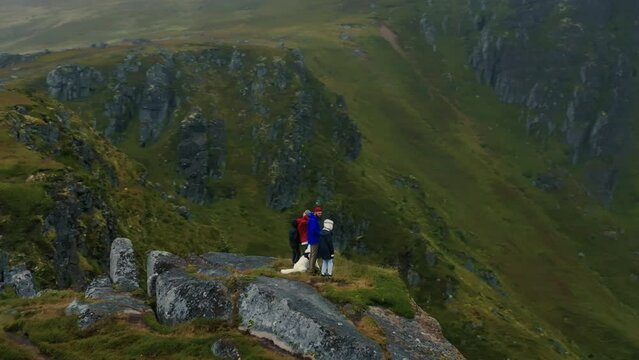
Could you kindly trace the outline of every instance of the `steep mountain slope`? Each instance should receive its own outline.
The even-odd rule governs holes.
[[[469,358],[560,358],[564,356],[632,359],[637,353],[637,259],[635,246],[636,174],[628,164],[637,156],[630,141],[618,141],[617,134],[636,134],[632,122],[632,97],[620,95],[632,89],[636,47],[624,36],[610,34],[634,34],[631,4],[624,2],[418,2],[404,1],[308,3],[278,1],[262,3],[240,1],[219,10],[207,24],[192,12],[179,30],[126,27],[132,34],[224,37],[231,40],[248,38],[255,43],[301,47],[306,67],[331,90],[344,95],[350,116],[363,136],[362,152],[354,162],[347,147],[331,145],[342,102],[327,94],[311,107],[321,120],[307,157],[317,159],[302,172],[288,167],[277,173],[276,158],[299,153],[294,136],[289,143],[276,131],[279,116],[289,120],[296,110],[294,88],[281,92],[271,85],[259,86],[260,62],[265,65],[269,85],[275,70],[274,55],[291,65],[295,61],[286,50],[239,48],[249,56],[240,74],[230,74],[233,49],[214,45],[181,49],[177,41],[162,43],[172,53],[204,54],[209,47],[222,48],[221,54],[189,63],[183,55],[173,56],[184,75],[173,89],[180,101],[167,101],[167,108],[177,110],[153,143],[140,147],[141,111],[149,68],[166,57],[153,46],[74,50],[41,56],[35,63],[14,65],[0,72],[0,77],[26,79],[21,86],[45,90],[45,75],[61,63],[83,63],[110,75],[130,52],[140,53],[141,69],[126,77],[135,101],[110,115],[129,114],[123,131],[105,115],[105,106],[116,103],[117,87],[107,79],[98,84],[93,95],[69,102],[87,121],[108,134],[122,150],[145,166],[149,181],[191,209],[196,225],[214,223],[224,238],[222,244],[244,252],[271,254],[284,251],[283,241],[287,215],[269,210],[290,208],[294,215],[320,197],[341,225],[343,250],[355,259],[395,265],[401,269],[417,299],[442,321],[446,332]],[[212,128],[224,119],[227,149],[204,163],[211,184],[186,184],[192,165],[178,166],[180,143],[190,144],[195,137],[181,134],[180,120],[201,118],[188,116],[197,105]],[[62,46],[125,37],[104,29],[85,38],[67,37],[64,44],[53,39],[64,32],[51,31],[48,41],[26,38],[5,48],[40,49],[43,43]],[[273,185],[280,179],[295,179],[302,183],[296,197],[272,197],[274,188],[290,195],[291,184]],[[578,109],[582,96],[598,99],[596,109]],[[198,67],[217,58],[227,61],[216,70]],[[596,37],[614,45],[611,51],[587,42]],[[168,244],[178,235],[158,235],[157,239]],[[263,151],[269,170],[256,166]],[[103,19],[118,13],[104,9],[97,17]],[[191,198],[201,205],[184,202],[178,193]],[[590,85],[591,74],[601,79],[599,85]],[[213,164],[223,164],[225,169],[221,177]],[[325,91],[311,79],[315,94]],[[587,115],[564,121],[578,111]],[[611,126],[602,126],[601,110]],[[175,9],[157,6],[158,14]],[[261,88],[267,99],[258,99]],[[65,26],[83,26],[72,21]]]

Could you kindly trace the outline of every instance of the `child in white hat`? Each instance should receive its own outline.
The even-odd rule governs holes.
[[[332,277],[333,271],[334,248],[332,239],[333,233],[334,222],[330,219],[326,219],[323,223],[323,228],[320,233],[320,240],[318,248],[318,256],[322,259],[321,276]]]

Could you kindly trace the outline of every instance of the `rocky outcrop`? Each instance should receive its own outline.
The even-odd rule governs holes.
[[[233,52],[228,66],[229,72],[233,73],[237,72],[243,68],[246,55],[246,54],[236,49]]]
[[[354,326],[338,311],[336,307],[318,294],[316,290],[309,285],[284,279],[259,277],[241,292],[238,309],[242,321],[241,326],[256,336],[270,339],[277,345],[293,353],[318,359],[383,359],[381,348],[376,343],[360,334]]]
[[[304,146],[312,137],[312,129],[314,120],[312,104],[312,93],[303,91],[297,94],[297,99],[293,107],[291,117],[286,121],[281,121],[281,131],[271,136],[281,139],[285,144],[274,149],[275,156],[270,151],[266,151],[258,145],[258,165],[267,166],[268,177],[266,202],[269,207],[278,210],[283,210],[291,206],[297,198],[297,192],[303,181],[303,170],[307,163]]]
[[[16,294],[17,295],[22,298],[34,298],[37,294],[35,286],[31,272],[27,269],[25,265],[21,265],[15,267],[9,268],[5,271],[3,277],[4,283],[13,286]]]
[[[117,227],[114,214],[105,202],[88,188],[72,178],[66,177],[54,183],[47,191],[54,201],[53,209],[44,218],[42,232],[53,239],[53,263],[56,275],[56,285],[60,288],[66,288],[70,287],[78,289],[84,286],[88,275],[80,264],[80,256],[97,259],[104,269],[108,269],[109,249],[112,240],[115,236]]]
[[[43,52],[36,53],[30,54],[20,54],[0,53],[0,69],[10,67],[21,63],[34,61],[36,59],[41,55],[48,53],[48,50]]]
[[[59,127],[67,124],[68,118],[58,116],[54,119],[47,119],[44,121],[21,114],[18,111],[9,121],[11,135],[18,141],[24,144],[29,148],[47,152],[56,153],[60,151],[58,142],[61,136]]]
[[[273,80],[273,84],[277,89],[282,90],[286,89],[291,81],[291,77],[288,70],[286,66],[286,62],[283,58],[275,57],[272,62],[274,75]]]
[[[542,138],[556,134],[560,129],[571,149],[570,155],[574,163],[584,163],[586,183],[591,194],[605,205],[610,205],[620,172],[627,162],[634,140],[627,136],[632,125],[632,110],[630,104],[637,96],[632,64],[637,59],[637,47],[609,30],[620,14],[637,14],[639,5],[631,2],[617,3],[610,1],[570,1],[568,7],[551,0],[543,0],[529,3],[525,6],[513,6],[513,11],[504,18],[497,18],[485,5],[475,13],[480,34],[469,61],[480,81],[491,86],[503,102],[526,106],[526,126],[529,134]],[[548,20],[554,14],[561,14],[562,21],[552,25]]]
[[[147,258],[147,276],[149,296],[156,299],[158,319],[163,323],[173,325],[189,321],[198,318],[204,318],[231,321],[233,306],[231,292],[223,281],[216,278],[232,276],[232,271],[241,271],[265,267],[274,262],[273,258],[254,256],[244,256],[226,253],[209,253],[199,256],[192,256],[185,260],[167,252],[159,251],[150,251]],[[186,272],[186,268],[195,269],[195,273]]]
[[[109,119],[109,123],[104,133],[115,140],[119,140],[119,134],[125,131],[130,121],[138,110],[140,101],[140,90],[135,86],[130,84],[128,79],[129,75],[140,71],[141,63],[134,54],[130,54],[117,66],[112,82],[109,87],[113,95],[111,99],[104,104],[104,115]]]
[[[147,255],[146,269],[147,279],[147,295],[152,298],[155,298],[156,294],[156,279],[159,274],[174,268],[183,268],[187,265],[184,260],[173,254],[165,251],[150,251]]]
[[[178,269],[171,269],[158,275],[156,282],[156,313],[159,321],[165,324],[173,325],[199,318],[222,320],[230,320],[232,315],[232,305],[230,292],[223,282],[219,280],[205,280],[197,278]]]
[[[157,317],[163,324],[174,325],[200,318],[219,320],[236,325],[254,336],[267,339],[282,349],[298,356],[319,359],[383,359],[383,353],[380,346],[360,333],[354,325],[332,304],[306,283],[279,278],[259,277],[255,278],[242,275],[243,271],[268,267],[274,263],[274,258],[223,253],[209,253],[182,259],[170,253],[161,251],[150,251],[147,260],[147,279],[155,278],[154,293]],[[395,359],[413,358],[418,359],[464,359],[443,336],[436,321],[420,310],[414,320],[402,318],[385,309],[371,308],[369,315],[375,319],[387,337],[388,349]],[[233,359],[240,358],[239,350],[230,340],[220,339],[212,345],[211,350],[215,356]],[[107,277],[102,285],[87,289],[87,296],[106,298],[112,289],[104,287],[109,285]]]
[[[196,203],[204,203],[210,201],[213,195],[211,190],[207,186],[207,179],[222,177],[226,160],[226,132],[223,120],[210,120],[205,118],[199,109],[183,120],[180,126],[180,140],[178,146],[178,172],[186,178],[185,182],[180,186],[180,194]]]
[[[143,91],[139,109],[139,115],[140,125],[138,142],[141,146],[145,146],[146,144],[157,140],[168,118],[173,99],[173,94],[170,88],[171,79],[171,75],[173,64],[171,60],[166,60],[165,62],[156,64],[150,67],[146,73],[146,84]]]
[[[110,277],[114,284],[124,291],[131,291],[139,289],[137,269],[135,261],[135,255],[131,240],[124,238],[117,238],[111,243],[110,260]]]
[[[99,155],[94,146],[78,135],[70,125],[71,113],[64,111],[57,111],[50,115],[42,115],[38,118],[28,114],[28,109],[19,106],[9,117],[10,134],[18,141],[24,144],[30,149],[35,150],[47,156],[58,156],[63,153],[74,158],[85,170],[100,172],[102,176],[106,176],[113,186],[117,185],[118,179],[115,170],[109,162]]]
[[[95,90],[96,85],[103,81],[101,73],[93,68],[80,65],[72,65],[68,64],[59,66],[48,74],[46,80],[50,97],[63,101],[71,101],[87,97]]]
[[[101,319],[114,316],[121,316],[140,319],[144,313],[153,311],[143,300],[136,298],[129,293],[116,291],[113,289],[113,285],[109,277],[103,276],[94,279],[85,292],[85,298],[90,301],[75,300],[67,306],[64,313],[68,316],[77,316],[79,328],[84,329],[89,328]]]
[[[400,317],[394,314],[389,310],[377,307],[371,307],[367,312],[376,322],[383,332],[386,337],[387,342],[386,347],[390,355],[392,360],[402,360],[406,359],[421,360],[441,359],[458,360],[464,359],[463,355],[443,336],[441,328],[438,322],[420,309],[417,312],[414,319],[408,319]]]

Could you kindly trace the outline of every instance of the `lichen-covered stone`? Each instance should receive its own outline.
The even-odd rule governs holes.
[[[226,360],[240,360],[240,353],[238,348],[236,344],[231,340],[222,338],[214,342],[211,348],[213,355]]]
[[[90,327],[100,319],[113,316],[123,316],[131,318],[140,318],[145,313],[153,311],[144,301],[133,296],[130,293],[118,291],[113,288],[113,284],[108,276],[100,276],[92,281],[85,291],[85,298],[91,301],[87,302],[75,299],[66,307],[65,312],[66,316],[78,316],[78,328],[85,329]]]
[[[163,251],[158,251],[154,250],[149,252],[147,255],[146,271],[147,277],[147,293],[150,298],[155,298],[156,294],[156,280],[158,275],[173,268],[181,268],[186,266],[186,262],[177,256],[169,252]]]
[[[197,278],[178,269],[173,269],[157,275],[156,286],[156,313],[159,320],[162,324],[174,325],[199,318],[222,320],[231,320],[232,310],[231,294],[222,281],[216,280],[204,280]]]
[[[111,245],[110,260],[110,275],[112,282],[123,290],[130,291],[139,288],[137,269],[135,262],[135,255],[131,241],[125,238],[116,238]]]
[[[383,359],[381,348],[376,343],[360,334],[356,328],[341,314],[335,306],[325,299],[312,287],[304,283],[282,279],[259,277],[241,292],[238,309],[242,321],[241,327],[248,330],[252,335],[272,340],[278,346],[296,354],[321,360],[326,359],[360,359]]]
[[[35,285],[33,281],[33,277],[31,273],[24,265],[22,265],[7,269],[5,275],[5,283],[13,285],[15,289],[16,294],[20,297],[25,298],[31,298],[36,297],[37,293],[35,289]]]
[[[402,360],[406,359],[417,360],[448,359],[446,360],[460,360],[464,359],[463,355],[443,336],[441,328],[438,322],[420,309],[419,308],[414,319],[407,319],[396,315],[389,310],[378,307],[370,307],[368,313],[377,323],[386,336],[388,353],[389,351],[392,360]]]

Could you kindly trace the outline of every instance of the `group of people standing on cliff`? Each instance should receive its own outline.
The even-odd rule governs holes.
[[[334,222],[328,218],[322,221],[323,209],[319,206],[314,206],[313,211],[305,210],[301,217],[292,220],[289,232],[289,242],[291,247],[293,268],[281,270],[282,273],[307,272],[315,275],[320,274],[325,277],[332,277],[333,273],[333,268],[334,250],[332,237],[333,233]],[[317,262],[321,259],[321,266],[317,266]]]

